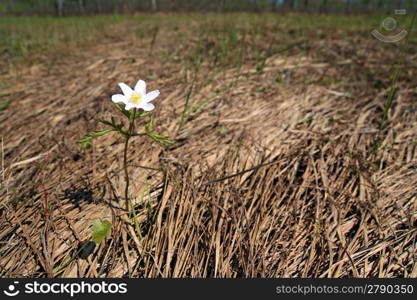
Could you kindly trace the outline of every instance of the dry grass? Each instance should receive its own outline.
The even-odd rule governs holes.
[[[237,33],[237,45],[241,45],[242,59],[233,60],[238,52],[218,54],[224,48],[209,34],[200,40],[194,33],[206,29],[210,19],[181,22],[169,19],[158,24],[157,34],[135,34],[137,24],[130,22],[112,26],[98,44],[73,49],[63,56],[36,56],[28,63],[10,67],[2,77],[9,85],[0,92],[1,98],[12,103],[0,114],[3,161],[0,218],[0,273],[2,277],[353,277],[417,277],[416,233],[417,229],[417,111],[415,83],[416,71],[411,48],[399,84],[399,88],[385,128],[379,128],[391,74],[390,67],[398,53],[396,49],[369,39],[361,29],[347,36],[343,30],[316,31],[326,38],[316,39],[314,34],[296,37],[287,23],[281,33],[266,20],[257,34],[247,37],[252,22]],[[96,140],[92,150],[80,152],[76,141],[91,130],[101,128],[95,120],[116,114],[109,99],[118,89],[116,83],[122,81],[132,84],[140,77],[148,81],[151,89],[159,88],[163,95],[156,100],[156,132],[176,138],[176,145],[164,150],[140,136],[132,141],[130,168],[135,209],[144,239],[140,240],[134,222],[121,217],[124,213],[122,197],[124,187],[121,158],[122,142],[113,135]],[[59,272],[53,272],[75,253],[81,242],[89,238],[91,221],[97,218],[108,219],[112,224],[112,236],[101,243],[87,260],[77,259]],[[179,128],[186,99],[191,90],[191,107],[200,109],[190,110],[183,127]],[[286,51],[272,51],[267,42],[273,39],[285,41]],[[155,25],[149,21],[144,29],[156,32]],[[179,35],[192,34],[193,38],[178,41]],[[138,165],[156,167],[163,171],[142,169]]]

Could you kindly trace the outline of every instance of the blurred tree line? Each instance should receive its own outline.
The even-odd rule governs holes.
[[[0,15],[26,15],[30,14],[43,15],[55,15],[59,16],[93,14],[103,14],[168,11],[215,11],[219,12],[236,11],[250,11],[261,12],[265,11],[278,12],[330,13],[343,13],[347,14],[360,13],[391,13],[397,9],[413,10],[417,8],[417,0],[0,0]]]

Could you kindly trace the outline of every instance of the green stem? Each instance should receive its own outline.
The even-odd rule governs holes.
[[[128,172],[127,157],[127,152],[129,143],[129,139],[133,136],[134,129],[134,125],[136,114],[136,107],[133,111],[132,117],[131,117],[129,125],[128,134],[125,140],[124,154],[123,158],[123,165],[124,169],[126,186],[125,187],[125,194],[126,208],[128,212],[129,214],[131,210],[129,198],[129,186],[130,184]]]

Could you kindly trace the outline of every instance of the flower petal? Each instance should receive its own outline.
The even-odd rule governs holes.
[[[146,95],[145,100],[146,98],[146,102],[148,102],[152,101],[160,95],[160,94],[159,90],[154,90],[156,91],[153,91],[147,94]]]
[[[139,93],[143,95],[147,94],[146,93],[146,85],[145,81],[141,80],[139,80],[135,86],[134,90]]]
[[[125,109],[128,110],[132,109],[134,106],[134,104],[129,102],[127,102],[125,106]]]
[[[155,107],[153,104],[149,103],[145,103],[141,105],[141,108],[146,111],[150,111],[154,109]]]
[[[126,103],[127,99],[127,97],[121,94],[115,94],[117,95],[113,95],[112,98],[111,98],[114,103]]]
[[[130,97],[132,95],[133,91],[129,86],[124,83],[119,83],[119,87],[120,87],[122,91],[125,96]]]

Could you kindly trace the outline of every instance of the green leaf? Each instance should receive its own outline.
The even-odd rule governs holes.
[[[99,119],[98,121],[103,124],[113,127],[114,127],[114,124],[112,122],[105,120]]]
[[[93,138],[91,136],[87,135],[85,136],[78,141],[78,142],[80,145],[82,149],[89,149],[92,145],[92,140]]]
[[[136,113],[135,119],[136,119],[149,115],[150,113],[146,111],[142,111],[144,112]]]
[[[98,244],[106,238],[106,237],[110,232],[111,228],[111,224],[109,221],[105,220],[103,221],[99,219],[97,219],[93,221],[92,226],[92,236],[91,240]]]
[[[145,131],[148,132],[150,132],[152,129],[154,125],[154,117],[151,115],[150,119],[148,123],[145,127]]]
[[[115,104],[116,108],[121,112],[130,120],[131,116],[131,112],[125,109],[125,108],[118,104]]]
[[[108,133],[113,131],[113,129],[105,129],[101,130],[96,130],[80,139],[78,142],[81,146],[83,149],[87,149],[91,147],[93,138],[96,138],[104,135]]]
[[[173,141],[167,137],[166,136],[158,135],[146,129],[146,135],[156,142],[157,143],[161,145],[167,145],[174,144],[174,141]]]
[[[111,129],[104,129],[102,130],[94,130],[91,135],[94,137],[97,137],[102,136],[108,133],[114,131]]]
[[[0,111],[7,109],[8,105],[9,107],[10,101],[3,101],[5,102],[0,102]]]
[[[100,120],[98,121],[104,124],[112,127],[113,129],[114,130],[118,132],[123,136],[126,137],[128,136],[127,132],[123,130],[124,125],[123,123],[117,124],[116,124],[114,119],[113,116],[111,122],[106,120]]]
[[[150,119],[150,120],[146,126],[145,127],[145,131],[146,135],[152,139],[157,143],[161,145],[165,145],[174,144],[174,141],[173,141],[167,137],[160,135],[158,135],[152,132],[152,129],[154,125],[154,119],[152,115]]]

